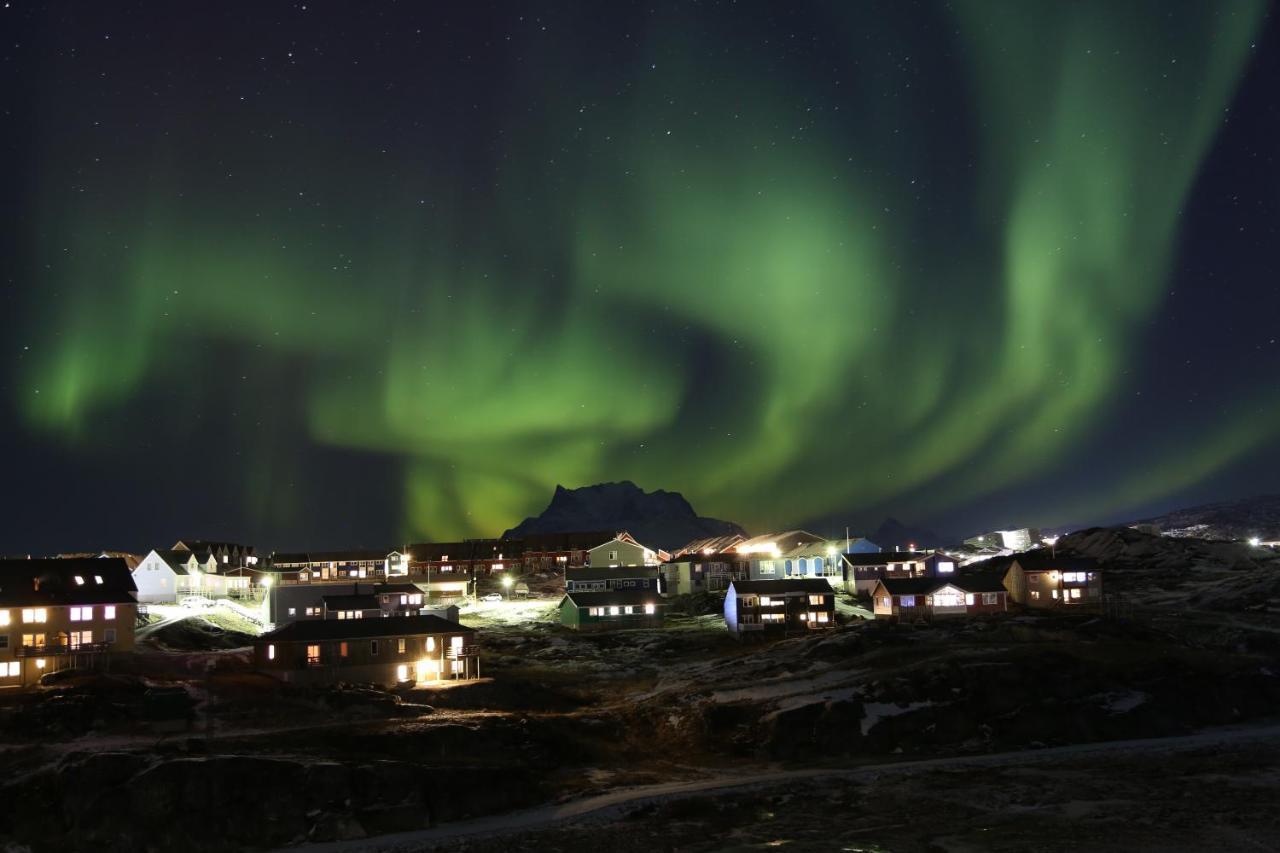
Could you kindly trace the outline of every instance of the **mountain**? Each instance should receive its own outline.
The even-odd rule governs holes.
[[[698,516],[687,500],[679,493],[660,490],[647,493],[629,480],[570,489],[557,485],[550,504],[539,516],[529,518],[504,533],[504,538],[518,538],[527,534],[602,530],[627,531],[641,543],[650,547],[672,550],[696,539],[746,533],[740,526],[732,522]]]
[[[1280,540],[1280,495],[1265,495],[1208,504],[1177,510],[1162,515],[1131,522],[1135,524],[1155,524],[1165,535],[1206,539],[1243,540],[1256,536],[1264,540]]]
[[[880,546],[882,550],[906,549],[912,545],[918,548],[935,548],[944,545],[943,539],[936,533],[928,529],[906,525],[894,518],[888,518],[869,536],[870,540]]]

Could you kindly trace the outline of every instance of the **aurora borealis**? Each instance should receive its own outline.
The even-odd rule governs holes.
[[[1280,463],[1279,240],[1277,27],[1266,3],[973,3],[941,4],[378,4],[46,4],[14,2],[4,10],[10,109],[4,396],[6,455],[31,496],[4,543],[18,548],[74,537],[210,535],[299,547],[495,534],[544,506],[554,487],[620,479],[683,492],[700,511],[760,530],[802,524],[872,526],[887,514],[939,526],[1088,522],[1182,500],[1275,490]]]

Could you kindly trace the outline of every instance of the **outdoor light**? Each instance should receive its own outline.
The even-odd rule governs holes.
[[[260,582],[261,586],[266,587],[270,587],[272,583],[272,577],[263,577]]]
[[[1248,540],[1248,544],[1252,547],[1259,547],[1261,543],[1260,537],[1252,537]]]
[[[504,576],[501,580],[502,587],[509,588],[513,585],[513,580],[511,576]]]

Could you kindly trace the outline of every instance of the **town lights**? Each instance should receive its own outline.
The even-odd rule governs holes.
[[[1260,546],[1261,542],[1260,538],[1255,536],[1248,539],[1248,544],[1252,547],[1256,548]]]
[[[504,575],[501,579],[501,585],[507,593],[509,598],[510,590],[514,582],[512,577],[509,575]]]

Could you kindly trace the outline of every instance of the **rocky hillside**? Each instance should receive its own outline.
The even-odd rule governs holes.
[[[1228,540],[1245,540],[1255,536],[1267,540],[1280,540],[1280,493],[1202,505],[1175,511],[1133,522],[1157,525],[1166,535]]]
[[[539,516],[527,518],[520,524],[504,533],[504,538],[518,538],[528,534],[602,530],[626,530],[644,544],[654,548],[675,549],[695,539],[745,533],[736,523],[699,516],[682,494],[660,490],[647,493],[629,480],[573,489],[557,486],[549,505]]]
[[[1280,555],[1267,549],[1253,548],[1244,543],[1151,535],[1127,527],[1086,529],[1061,538],[1056,546],[1059,553],[1090,557],[1099,561],[1106,572],[1106,591],[1126,594],[1143,603],[1216,610],[1273,609],[1280,613]]]

